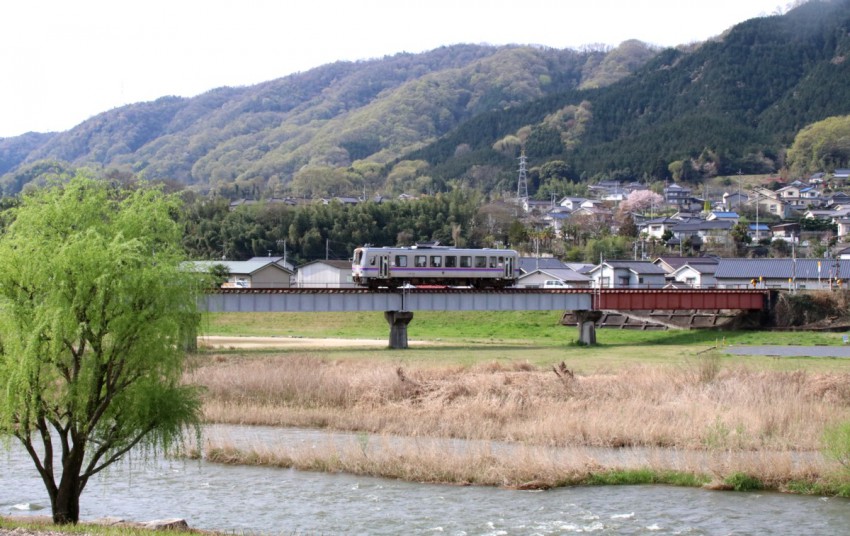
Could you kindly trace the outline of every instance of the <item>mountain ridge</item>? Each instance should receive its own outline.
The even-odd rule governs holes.
[[[515,45],[495,47],[479,45],[454,45],[419,54],[402,53],[380,59],[335,63],[243,88],[218,88],[192,98],[167,96],[106,111],[62,133],[23,136],[0,140],[0,173],[7,173],[41,160],[59,160],[72,163],[125,167],[154,179],[170,178],[191,186],[272,177],[287,182],[302,165],[348,163],[365,157],[382,163],[433,140],[481,111],[514,105],[568,87],[573,87],[592,77],[609,80],[625,74],[655,52],[649,46],[628,42],[630,53],[623,55],[626,68],[612,60],[602,67],[607,51],[601,49],[582,52]],[[10,194],[17,182],[6,177],[3,189]],[[599,70],[616,68],[620,73],[602,74]]]

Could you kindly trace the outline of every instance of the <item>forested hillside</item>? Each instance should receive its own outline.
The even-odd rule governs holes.
[[[194,98],[166,97],[105,112],[64,133],[27,135],[0,141],[0,189],[12,195],[28,183],[75,166],[92,164],[151,179],[175,181],[199,192],[211,192],[232,198],[359,196],[430,193],[466,186],[487,194],[515,190],[517,158],[523,147],[530,165],[531,193],[543,196],[567,192],[574,182],[599,179],[654,180],[672,179],[694,182],[717,175],[775,173],[785,167],[785,153],[801,128],[850,111],[850,0],[811,0],[785,14],[749,20],[704,44],[659,51],[631,40],[612,50],[559,50],[520,46],[454,45],[421,54],[403,54],[361,62],[339,62],[250,87],[217,89]],[[840,154],[827,159],[830,166],[850,165]]]
[[[672,178],[693,181],[720,174],[777,172],[783,165],[783,153],[801,128],[827,117],[850,114],[850,2],[845,0],[830,2],[810,2],[782,16],[754,19],[734,27],[720,38],[690,51],[666,49],[633,74],[606,88],[568,91],[506,110],[479,115],[434,144],[408,155],[411,160],[423,160],[432,180],[440,181],[468,175],[473,165],[490,165],[514,176],[517,139],[523,142],[531,166],[553,161],[563,161],[567,181],[597,177],[632,180]],[[489,187],[505,186],[496,180]]]
[[[241,187],[243,191],[279,191],[303,167],[345,168],[357,161],[383,163],[433,141],[465,121],[487,111],[502,109],[584,85],[600,86],[628,75],[657,52],[645,45],[630,41],[622,49],[577,51],[515,46],[454,45],[419,54],[404,54],[368,61],[335,63],[254,86],[239,88],[220,88],[193,98],[165,97],[104,112],[66,132],[50,135],[29,135],[0,141],[0,169],[5,193],[14,193],[33,176],[29,166],[44,160],[57,160],[80,165],[90,163],[126,169],[152,179],[174,180],[203,190]]]

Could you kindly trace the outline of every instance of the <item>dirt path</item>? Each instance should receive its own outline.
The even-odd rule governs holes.
[[[387,339],[340,339],[318,338],[286,337],[238,337],[216,336],[200,336],[197,344],[201,348],[223,348],[246,349],[273,348],[386,348],[389,344]],[[435,344],[429,341],[410,341],[409,346],[421,346]]]

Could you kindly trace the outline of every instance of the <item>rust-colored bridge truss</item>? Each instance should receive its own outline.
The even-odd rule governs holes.
[[[624,289],[603,289],[594,291],[593,310],[710,310],[714,309],[725,310],[760,310],[766,308],[770,291],[761,289]]]

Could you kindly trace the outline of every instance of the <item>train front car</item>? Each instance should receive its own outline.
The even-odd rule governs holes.
[[[406,285],[425,285],[456,286],[478,288],[504,288],[515,284],[519,274],[517,252],[512,250],[455,248],[442,246],[416,246],[397,248],[357,248],[354,255],[352,271],[354,283],[374,289],[381,287],[396,288]]]
[[[352,261],[352,278],[354,283],[358,285],[376,289],[381,286],[380,267],[377,262],[379,257],[375,252],[375,248],[363,247],[355,249]],[[385,273],[383,278],[385,281],[388,274]]]

